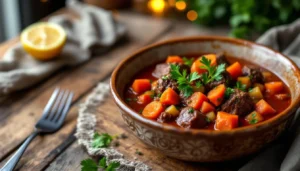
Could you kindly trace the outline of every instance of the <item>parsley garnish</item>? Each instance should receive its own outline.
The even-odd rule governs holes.
[[[226,87],[225,96],[227,98],[229,98],[232,93],[234,93],[234,89],[233,89],[229,87],[227,89]]]
[[[120,163],[119,162],[115,162],[115,161],[110,163],[108,166],[106,163],[106,157],[103,157],[99,162],[98,166],[97,164],[94,160],[90,159],[86,159],[82,161],[81,162],[81,171],[98,171],[98,168],[102,168],[106,171],[115,171],[120,165]]]
[[[242,91],[246,91],[246,85],[243,84],[239,81],[237,81],[236,84],[235,88],[236,88]]]
[[[248,122],[251,124],[255,124],[259,121],[256,119],[256,114],[254,111],[251,115],[251,120]]]
[[[162,75],[162,80],[167,80],[169,78],[168,75],[164,75],[163,77]]]
[[[224,63],[217,66],[218,67],[212,66],[211,65],[211,60],[207,59],[204,55],[200,60],[200,61],[203,65],[199,68],[209,71],[207,73],[203,73],[202,76],[202,80],[204,84],[207,84],[213,81],[218,81],[222,79],[222,75],[221,75],[225,70],[225,65]]]
[[[93,138],[92,145],[93,148],[99,148],[108,147],[110,144],[113,138],[112,136],[106,133],[101,134],[101,135],[97,133],[95,133]]]
[[[195,58],[189,58],[191,59],[184,57],[183,58],[184,64],[190,66],[191,67],[193,63],[194,59]]]
[[[191,107],[188,111],[188,113],[193,113],[194,111],[193,107],[192,109]]]
[[[182,70],[184,71],[180,72],[180,67],[177,65],[171,64],[171,75],[172,79],[176,80],[178,84],[178,89],[182,92],[185,97],[188,97],[192,95],[193,91],[191,84],[194,81],[200,78],[200,75],[198,73],[194,72],[192,74],[188,75],[186,70]],[[199,85],[200,83],[201,82],[197,83]]]

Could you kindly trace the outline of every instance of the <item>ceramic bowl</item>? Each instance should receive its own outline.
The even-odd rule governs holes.
[[[132,131],[140,140],[149,145],[160,150],[164,154],[174,158],[188,161],[207,162],[212,162],[228,160],[247,155],[256,152],[277,138],[288,126],[294,115],[296,109],[298,108],[300,99],[300,72],[296,65],[290,60],[282,54],[266,47],[248,41],[223,37],[192,37],[166,41],[161,43],[154,44],[139,50],[122,61],[115,69],[112,75],[111,82],[111,92],[116,103],[125,122]],[[271,71],[281,78],[291,90],[291,104],[287,109],[270,119],[260,123],[227,131],[219,131],[196,129],[188,129],[178,128],[171,125],[163,124],[145,118],[133,110],[125,103],[124,96],[124,92],[127,86],[132,81],[134,76],[148,66],[164,61],[168,55],[174,54],[178,55],[210,53],[217,53],[223,52],[227,55],[246,60]]]

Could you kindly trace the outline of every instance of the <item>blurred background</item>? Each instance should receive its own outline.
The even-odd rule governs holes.
[[[80,0],[87,3],[110,10],[119,10],[124,9],[133,10],[139,13],[156,17],[161,17],[170,18],[178,20],[188,20],[196,24],[206,25],[208,27],[215,27],[220,25],[224,25],[231,28],[230,36],[242,38],[246,38],[250,37],[254,34],[259,34],[271,27],[291,22],[300,17],[300,0]],[[65,6],[66,0],[0,0],[0,42],[2,42],[18,35],[22,29]]]

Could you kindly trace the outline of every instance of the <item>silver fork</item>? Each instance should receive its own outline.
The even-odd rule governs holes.
[[[17,151],[1,169],[0,171],[11,171],[14,169],[22,155],[31,141],[39,134],[44,133],[53,133],[60,129],[62,126],[68,112],[70,108],[73,96],[73,92],[72,92],[68,90],[61,90],[57,87],[52,94],[47,104],[44,109],[42,116],[38,122],[36,123],[34,132],[29,136],[19,148]]]

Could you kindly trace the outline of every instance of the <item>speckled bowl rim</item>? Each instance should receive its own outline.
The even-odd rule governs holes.
[[[218,131],[202,129],[189,129],[179,128],[171,125],[158,123],[158,122],[143,117],[128,106],[125,102],[121,97],[116,88],[116,79],[123,65],[125,65],[145,51],[154,48],[167,44],[174,44],[182,42],[203,41],[218,41],[241,45],[259,49],[261,51],[267,51],[275,53],[281,56],[276,55],[282,60],[286,60],[293,68],[292,69],[298,79],[298,82],[300,82],[300,71],[296,64],[286,56],[277,51],[262,45],[252,42],[240,39],[231,38],[218,36],[200,36],[198,37],[190,37],[178,38],[165,41],[153,44],[145,47],[128,56],[128,57],[121,61],[118,66],[114,70],[110,82],[111,91],[114,100],[119,108],[127,113],[136,121],[146,125],[152,128],[157,129],[171,133],[181,135],[198,135],[208,137],[212,136],[245,134],[243,133],[248,132],[254,132],[263,129],[269,128],[273,126],[277,125],[287,120],[289,116],[294,114],[299,106],[300,99],[300,95],[297,97],[295,97],[296,99],[289,107],[280,113],[266,121],[253,125],[242,127],[236,128],[232,130],[228,130]]]

